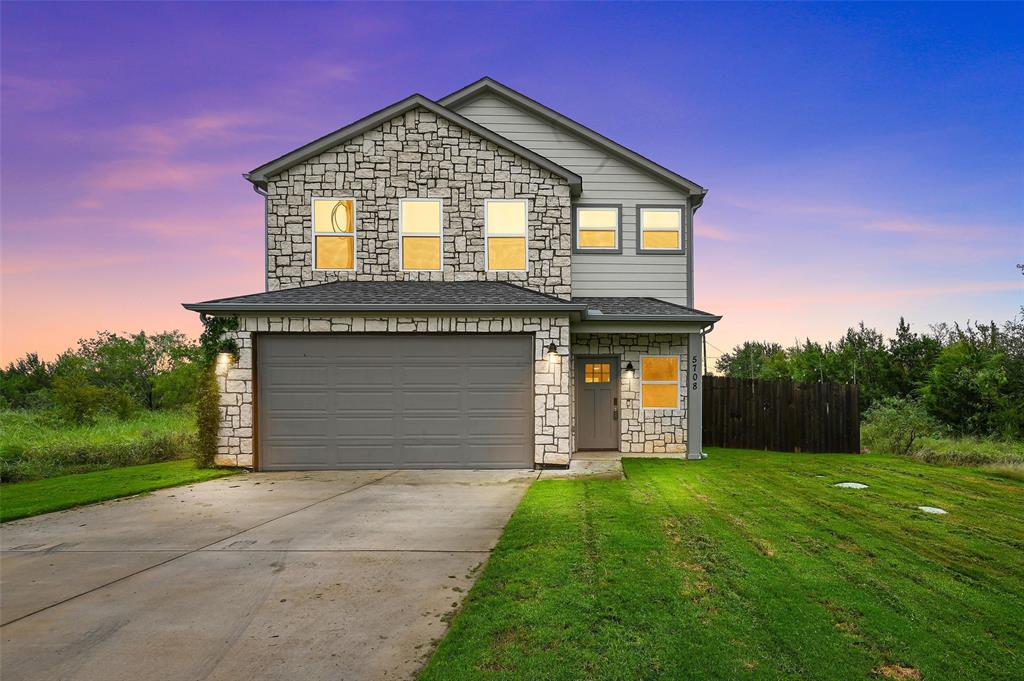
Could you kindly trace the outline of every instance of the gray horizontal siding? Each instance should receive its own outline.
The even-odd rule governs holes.
[[[495,96],[485,95],[457,107],[458,113],[546,157],[583,177],[583,192],[577,203],[622,203],[623,252],[615,255],[572,254],[572,294],[578,296],[652,296],[683,304],[691,303],[688,294],[688,255],[637,255],[636,250],[636,205],[654,203],[686,203],[687,194],[664,183],[607,153],[584,139],[551,124]],[[687,254],[692,245],[685,243]]]

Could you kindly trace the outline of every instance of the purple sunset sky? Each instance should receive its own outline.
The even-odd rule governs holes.
[[[33,350],[48,358],[100,329],[199,332],[198,319],[178,304],[263,289],[262,203],[240,173],[416,91],[435,99],[487,74],[707,187],[711,190],[695,221],[696,305],[727,316],[710,338],[712,357],[744,339],[833,339],[861,319],[889,334],[902,314],[920,331],[936,321],[1005,320],[1018,313],[1024,280],[1013,265],[1024,260],[1024,5],[650,4],[73,4],[4,2],[2,11],[2,346],[3,362]]]

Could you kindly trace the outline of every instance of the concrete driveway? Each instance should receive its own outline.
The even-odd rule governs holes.
[[[248,474],[3,524],[0,605],[2,656],[0,675],[6,681],[29,679],[137,680],[260,679],[399,679],[412,677],[446,629],[446,616],[457,608],[536,472],[528,471],[376,471]]]

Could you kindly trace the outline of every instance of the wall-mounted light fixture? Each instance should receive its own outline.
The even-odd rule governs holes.
[[[224,374],[234,360],[234,354],[229,351],[222,351],[217,353],[215,366],[217,374]]]
[[[549,362],[555,362],[558,358],[558,353],[556,344],[552,341],[547,347],[547,358]]]
[[[635,372],[635,368],[631,361],[627,363],[624,369],[624,375],[626,379],[630,379],[634,378]]]

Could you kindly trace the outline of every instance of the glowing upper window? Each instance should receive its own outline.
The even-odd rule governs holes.
[[[313,197],[312,203],[313,258],[314,269],[321,270],[355,270],[356,210],[355,199],[345,198]]]
[[[399,208],[399,226],[401,257],[401,269],[408,271],[436,271],[442,268],[443,205],[440,199],[417,199],[400,199]]]
[[[485,233],[487,253],[487,270],[492,271],[527,271],[528,214],[527,200],[513,199],[515,200],[485,200]]]

